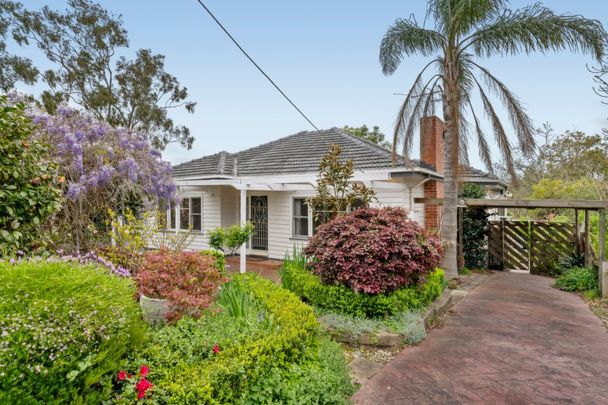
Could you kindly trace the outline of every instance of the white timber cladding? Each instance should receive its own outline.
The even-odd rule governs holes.
[[[286,253],[291,253],[294,246],[301,249],[306,245],[306,238],[294,237],[293,222],[293,199],[298,198],[305,198],[315,195],[311,187],[302,187],[302,190],[279,191],[265,190],[247,190],[247,199],[253,195],[260,196],[268,196],[268,258],[283,259]],[[187,249],[191,250],[209,249],[207,234],[217,227],[228,227],[240,222],[240,191],[231,185],[214,185],[212,186],[190,186],[187,191],[180,191],[180,197],[202,197],[202,232],[193,232],[192,241]],[[418,185],[411,188],[401,183],[391,183],[390,188],[386,189],[374,182],[377,201],[371,205],[379,207],[385,207],[389,206],[402,207],[410,211],[410,217],[420,223],[424,224],[424,205],[414,203],[414,197],[424,197],[424,190],[422,185]],[[309,218],[309,229],[312,229],[312,214]]]

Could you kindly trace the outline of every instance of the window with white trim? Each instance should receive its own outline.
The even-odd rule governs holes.
[[[194,231],[202,231],[202,197],[184,197],[178,207],[179,212],[180,228],[182,230],[192,229]],[[177,225],[176,222],[176,206],[172,203],[168,211],[168,219],[169,229],[175,230]]]
[[[297,238],[301,238],[308,237],[309,217],[309,208],[305,198],[293,198],[293,210],[292,214],[293,230],[293,237]]]

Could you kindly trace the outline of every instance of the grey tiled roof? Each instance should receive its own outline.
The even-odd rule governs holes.
[[[326,154],[330,145],[337,144],[342,148],[342,159],[352,159],[356,170],[392,168],[391,152],[377,145],[354,136],[337,128],[332,128],[327,130],[301,132],[236,153],[220,152],[213,155],[205,156],[173,167],[173,177],[212,176],[250,176],[291,174],[317,172],[321,156]],[[435,170],[432,166],[414,160],[414,166]],[[403,166],[403,159],[399,158],[398,165]]]
[[[492,184],[496,184],[501,186],[507,189],[507,184],[496,176],[492,174],[475,168],[470,166],[461,166],[461,170],[460,175],[463,182],[478,183]]]

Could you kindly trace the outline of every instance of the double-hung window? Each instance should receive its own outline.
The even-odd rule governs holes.
[[[192,229],[194,231],[202,231],[202,197],[185,197],[178,206],[179,216],[179,228],[182,230]],[[175,230],[177,226],[176,215],[176,206],[171,203],[168,214],[168,219],[169,229]]]
[[[305,198],[293,198],[293,211],[292,215],[293,227],[293,238],[303,238],[309,236],[309,208]]]

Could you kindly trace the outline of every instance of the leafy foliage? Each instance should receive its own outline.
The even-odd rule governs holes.
[[[40,141],[31,139],[33,128],[31,121],[24,112],[24,105],[8,106],[7,96],[0,96],[0,202],[0,257],[14,254],[16,250],[29,248],[39,236],[38,230],[49,216],[56,212],[60,207],[61,197],[59,189],[62,179],[56,175],[57,167],[49,155],[48,146]]]
[[[225,270],[225,256],[223,252],[218,250],[210,249],[204,249],[198,252],[200,253],[200,254],[213,257],[215,259],[216,267],[222,274]]]
[[[151,338],[151,342],[134,364],[149,364],[151,371],[150,378],[156,381],[154,395],[169,403],[239,403],[239,398],[248,396],[253,387],[267,386],[267,376],[286,370],[293,370],[308,365],[320,370],[314,363],[319,345],[319,327],[312,310],[292,294],[268,280],[262,279],[252,274],[234,276],[249,292],[257,304],[266,310],[273,322],[244,323],[225,312],[208,312],[197,321],[185,317],[172,326],[163,328]],[[284,381],[286,385],[295,389],[299,379],[294,372],[293,377]],[[325,395],[332,396],[335,391],[328,391]],[[216,343],[218,348],[212,351]]]
[[[163,149],[169,142],[178,142],[189,149],[194,139],[187,127],[175,124],[168,114],[171,109],[183,108],[192,114],[196,103],[188,101],[187,89],[181,86],[176,77],[166,72],[164,66],[164,56],[154,54],[148,49],[141,49],[136,52],[136,58],[132,60],[115,56],[130,44],[120,16],[112,15],[100,5],[90,0],[69,0],[68,9],[62,12],[53,10],[47,6],[38,11],[26,10],[18,3],[8,1],[3,9],[4,20],[10,21],[13,36],[19,45],[35,44],[51,63],[52,67],[43,73],[42,78],[49,88],[42,93],[42,101],[47,111],[53,114],[62,102],[70,101],[76,103],[99,120],[105,121],[114,127],[123,127],[130,131],[138,131],[147,136],[147,140],[157,149]]]
[[[329,285],[322,283],[318,276],[314,275],[298,262],[293,262],[287,259],[280,270],[281,279],[283,287],[293,292],[304,301],[323,310],[360,317],[377,318],[393,315],[407,311],[423,308],[435,300],[443,290],[444,273],[439,268],[426,276],[424,281],[419,280],[419,285],[414,285],[396,290],[390,293],[372,295],[363,293],[358,293],[343,285]]]
[[[267,319],[266,312],[261,308],[248,290],[244,280],[239,279],[235,279],[224,285],[219,292],[217,303],[231,316],[240,319],[245,323],[258,322]]]
[[[58,246],[67,251],[91,250],[95,247],[102,233],[106,233],[106,221],[112,221],[107,212],[109,208],[124,215],[128,208],[153,208],[166,205],[176,199],[176,187],[171,178],[171,166],[161,159],[161,154],[150,147],[142,134],[121,128],[115,128],[86,114],[65,106],[60,106],[54,115],[43,114],[33,109],[31,113],[36,128],[32,139],[50,144],[51,159],[57,163],[59,173],[66,180],[62,185],[62,192],[66,198],[60,210],[49,225],[48,231]]]
[[[113,374],[128,353],[138,350],[143,341],[143,328],[138,307],[133,299],[135,289],[130,279],[116,277],[97,267],[60,262],[22,261],[16,264],[0,263],[0,392],[0,403],[99,403],[108,398],[112,388],[108,373]]]
[[[0,91],[7,92],[13,88],[18,81],[22,81],[30,86],[35,83],[39,73],[38,69],[34,67],[31,60],[11,54],[7,50],[7,43],[6,38],[9,34],[10,20],[6,17],[5,13],[13,8],[14,4],[10,2],[2,2],[0,5]]]
[[[319,320],[321,324],[333,331],[343,334],[347,334],[356,340],[365,334],[373,334],[384,331],[401,334],[403,337],[403,342],[407,344],[416,344],[423,340],[426,336],[426,331],[423,317],[419,311],[406,311],[378,319],[352,316],[352,315],[330,312],[320,310],[320,315]]]
[[[248,222],[243,225],[235,224],[226,229],[219,227],[214,229],[209,232],[209,244],[212,248],[223,251],[224,247],[227,247],[232,255],[236,254],[236,251],[245,243],[249,241],[253,234],[254,226],[251,222]]]
[[[378,126],[373,126],[371,131],[366,125],[359,127],[354,127],[344,126],[343,130],[355,136],[384,148],[384,149],[391,150],[392,146],[391,143],[385,140],[385,134],[380,131]]]
[[[567,291],[578,292],[584,292],[598,289],[598,270],[593,268],[585,267],[573,267],[560,276],[555,282],[555,286],[560,289]]]
[[[319,172],[315,190],[317,195],[307,199],[307,204],[312,208],[314,217],[318,222],[323,223],[327,222],[339,215],[346,213],[352,206],[367,206],[371,201],[375,199],[375,192],[361,184],[350,182],[353,175],[353,164],[352,160],[348,160],[344,163],[340,162],[341,148],[337,145],[331,145],[327,154],[322,157],[319,166]]]
[[[309,349],[306,357],[310,359],[302,364],[293,364],[285,368],[273,368],[263,379],[259,380],[254,384],[239,398],[239,402],[247,404],[256,403],[289,404],[349,404],[348,399],[355,391],[351,381],[349,371],[346,365],[340,345],[323,336],[319,340],[318,350]]]
[[[414,221],[408,219],[405,209],[392,207],[383,209],[371,208],[359,209],[349,214],[338,217],[330,222],[319,227],[316,234],[311,238],[305,250],[306,255],[312,259],[311,266],[313,272],[318,275],[323,283],[334,285],[344,285],[356,292],[375,294],[391,292],[400,288],[424,282],[426,276],[431,273],[441,260],[443,249],[438,238],[428,233]]]
[[[397,145],[401,142],[403,156],[408,159],[421,117],[433,115],[439,104],[443,113],[445,154],[444,195],[442,236],[446,243],[446,256],[444,263],[449,278],[457,276],[456,238],[457,220],[458,172],[460,165],[468,163],[468,140],[473,139],[488,170],[492,171],[492,157],[487,137],[473,103],[473,96],[477,93],[503,159],[506,172],[514,179],[516,172],[512,151],[513,145],[490,97],[494,95],[506,108],[508,118],[517,138],[516,143],[524,156],[531,157],[535,149],[534,128],[531,120],[517,96],[477,60],[496,55],[504,56],[525,53],[571,50],[586,53],[599,60],[604,56],[608,37],[600,21],[569,14],[557,14],[537,3],[517,10],[508,10],[508,2],[501,0],[428,0],[427,17],[432,18],[435,26],[420,25],[414,17],[399,19],[388,29],[380,45],[380,62],[385,75],[393,74],[405,58],[420,54],[432,58],[417,75],[399,110],[393,136],[393,161],[397,156]]]
[[[176,253],[164,249],[157,251],[145,253],[143,264],[135,277],[139,287],[139,292],[147,297],[169,300],[172,306],[172,317],[176,318],[184,314],[188,314],[196,317],[201,315],[203,310],[211,305],[219,287],[224,280],[222,275],[217,268],[214,258],[194,252],[184,252]]]
[[[465,208],[463,220],[463,246],[465,266],[471,269],[481,269],[486,268],[487,264],[488,219],[489,215],[483,208]],[[466,198],[475,199],[484,198],[486,194],[484,188],[476,184],[469,183],[464,185],[460,195],[461,198]]]

